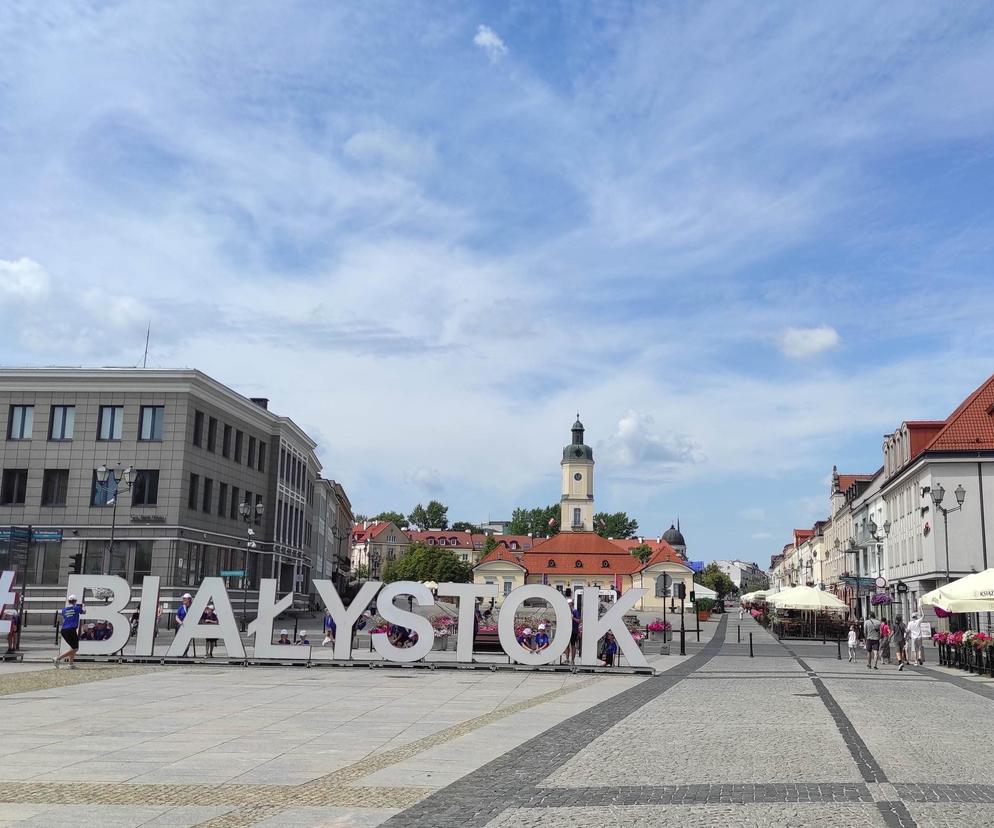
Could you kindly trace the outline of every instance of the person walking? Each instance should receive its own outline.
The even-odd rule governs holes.
[[[886,620],[882,618],[880,633],[880,658],[886,665],[891,663],[890,640],[891,630]]]
[[[337,630],[337,626],[331,614],[330,610],[326,610],[323,624],[324,636],[322,643],[322,647],[331,642],[334,649]]]
[[[907,628],[903,620],[902,615],[898,614],[895,618],[891,630],[891,639],[897,661],[899,665],[899,671],[903,671],[907,660],[906,644]]]
[[[67,599],[67,606],[60,611],[61,621],[60,635],[69,648],[67,652],[56,656],[52,662],[57,670],[61,660],[67,659],[70,669],[76,669],[75,658],[79,648],[79,628],[81,621],[81,616],[85,614],[85,607],[81,604],[77,604],[77,599],[75,595],[69,595]]]
[[[187,616],[188,610],[192,603],[192,595],[189,593],[184,593],[175,613],[176,633],[177,635]],[[186,657],[193,639],[191,639],[184,651],[182,656]],[[194,655],[196,658],[196,650],[194,644]]]
[[[923,666],[923,621],[921,613],[914,612],[908,625],[907,635],[907,639],[910,644],[911,656],[914,660],[914,663],[919,666]]]
[[[16,605],[4,611],[4,615],[11,622],[7,636],[7,653],[14,653],[17,646],[17,633],[19,628],[20,618]]]
[[[200,620],[200,624],[215,625],[219,625],[219,619],[217,615],[213,604],[209,604],[206,608]],[[207,638],[205,641],[206,656],[211,659],[214,654],[214,649],[218,640],[217,638]]]
[[[858,644],[857,624],[853,623],[849,627],[847,646],[848,644],[848,662],[854,662],[856,657],[856,651]]]
[[[740,605],[739,611],[738,614],[738,620],[741,622],[743,619],[744,611],[744,607]]]
[[[864,622],[863,627],[867,650],[867,669],[879,669],[880,624],[880,621],[876,620],[875,614],[871,612]]]

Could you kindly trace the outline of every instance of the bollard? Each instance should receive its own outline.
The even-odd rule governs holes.
[[[753,644],[753,635],[750,631],[749,636],[749,650],[750,658],[754,657]]]
[[[681,656],[686,655],[685,642],[685,622],[684,599],[681,598],[681,618],[680,641],[680,652]]]
[[[741,628],[739,624],[737,627],[737,643],[741,643]]]
[[[837,659],[841,661],[841,639],[837,639],[838,650]]]
[[[699,644],[700,641],[700,617],[697,611],[695,602],[694,608],[696,623],[696,639]]]
[[[823,625],[823,644],[827,643],[826,642],[826,631]]]

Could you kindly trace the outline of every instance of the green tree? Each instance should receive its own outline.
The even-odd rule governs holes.
[[[449,508],[437,500],[432,500],[425,506],[419,503],[408,517],[409,524],[423,531],[430,529],[448,529],[447,513]]]
[[[695,574],[694,578],[695,582],[716,592],[719,600],[721,600],[735,590],[735,585],[731,580],[718,566],[715,562],[711,562],[700,572]]]
[[[551,537],[559,532],[560,505],[554,504],[547,507],[537,507],[532,509],[516,508],[512,513],[510,522],[506,530],[508,534],[525,535],[530,533],[535,537]],[[550,520],[554,522],[550,526]]]
[[[355,574],[358,580],[362,581],[368,579],[369,574],[368,565],[364,563],[358,565],[355,569]]]
[[[594,526],[596,533],[606,538],[625,539],[635,537],[638,527],[637,519],[629,519],[626,512],[607,513],[602,512],[594,515]]]
[[[452,524],[451,529],[455,531],[466,531],[477,534],[482,534],[483,531],[481,527],[466,521],[458,521]]]
[[[354,520],[357,524],[365,522],[369,519],[367,515],[359,513],[354,514]]]
[[[631,554],[639,559],[642,564],[646,564],[653,555],[653,549],[644,543],[634,547],[630,551]]]
[[[407,525],[407,519],[402,512],[391,511],[383,511],[376,515],[372,520],[392,522],[399,527],[403,527]]]
[[[420,582],[433,581],[438,583],[447,582],[469,582],[472,578],[472,566],[467,562],[462,561],[455,551],[418,542],[412,545],[407,553],[400,558],[388,563],[383,574],[383,581],[388,582],[407,580]]]

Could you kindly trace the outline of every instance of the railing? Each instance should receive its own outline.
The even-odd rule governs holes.
[[[972,674],[982,675],[986,673],[989,677],[994,678],[994,649],[986,648],[979,649],[969,645],[956,645],[938,642],[939,662],[940,666],[962,669]]]

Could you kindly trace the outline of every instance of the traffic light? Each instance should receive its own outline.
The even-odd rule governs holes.
[[[70,574],[81,574],[82,570],[82,553],[77,553],[70,557],[71,564],[70,567]]]
[[[682,581],[674,584],[674,597],[675,597],[681,600],[684,600],[686,596],[686,585]]]

